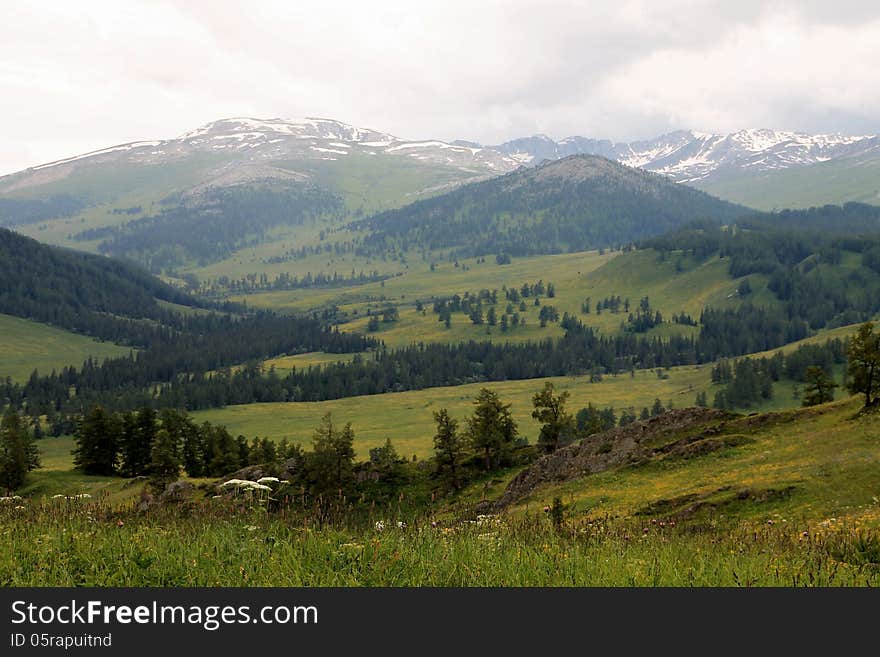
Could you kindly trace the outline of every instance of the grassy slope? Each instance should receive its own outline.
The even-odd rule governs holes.
[[[573,413],[590,403],[599,407],[613,406],[617,411],[632,407],[638,412],[658,399],[667,407],[670,402],[677,408],[692,406],[698,392],[706,392],[710,404],[720,386],[711,384],[711,365],[675,367],[663,372],[669,378],[659,378],[655,370],[637,370],[633,379],[629,375],[607,376],[600,382],[590,383],[588,377],[559,377],[518,381],[492,382],[317,402],[250,404],[196,412],[196,419],[225,425],[235,434],[267,436],[276,440],[283,438],[309,446],[313,429],[325,412],[332,412],[338,422],[352,422],[356,435],[355,447],[361,457],[365,457],[371,447],[381,446],[389,437],[401,454],[423,457],[431,455],[434,426],[432,413],[444,407],[455,417],[462,420],[472,412],[471,402],[482,386],[496,390],[504,402],[510,403],[521,433],[533,443],[537,437],[538,425],[531,417],[531,398],[543,385],[544,381],[552,381],[558,390],[568,390],[571,395],[567,408]],[[777,411],[799,406],[800,400],[793,397],[794,382],[783,380],[774,385],[774,396],[750,411]],[[340,357],[330,354],[303,354],[273,361],[280,373],[287,362],[303,366],[336,361]],[[785,353],[802,344],[821,343],[828,339],[847,337],[855,332],[856,326],[847,326],[824,332],[782,348]],[[772,356],[774,350],[755,355]]]
[[[366,457],[369,448],[382,445],[387,437],[391,439],[400,454],[426,457],[432,453],[432,439],[435,429],[432,413],[446,406],[454,417],[461,420],[472,412],[472,401],[482,386],[496,390],[504,402],[510,403],[521,433],[534,442],[539,427],[531,417],[531,396],[542,387],[545,380],[553,381],[557,389],[571,392],[569,408],[576,410],[591,402],[599,406],[613,405],[618,409],[634,406],[639,410],[659,396],[665,405],[671,398],[677,407],[692,405],[696,393],[709,386],[709,367],[672,368],[669,379],[661,380],[653,371],[638,371],[635,376],[606,377],[601,383],[590,383],[587,377],[571,377],[474,384],[319,402],[270,403],[235,406],[193,413],[196,420],[226,425],[233,434],[258,435],[278,439],[284,437],[310,446],[312,432],[325,412],[332,412],[337,422],[352,422],[356,437],[355,446],[360,457]]]
[[[53,369],[59,370],[66,365],[74,365],[78,367],[90,356],[100,359],[128,354],[129,349],[107,342],[101,342],[88,337],[39,323],[0,313],[0,378],[11,377],[16,381],[26,381],[35,368],[42,374],[48,374]]]
[[[460,262],[457,268],[451,262],[438,263],[433,273],[427,263],[411,263],[402,275],[380,283],[343,288],[309,289],[263,293],[235,298],[255,307],[270,308],[284,312],[299,312],[336,303],[343,309],[360,317],[345,325],[347,329],[366,331],[367,311],[381,310],[388,302],[399,306],[401,317],[399,323],[383,324],[375,336],[390,346],[399,346],[415,342],[454,342],[473,339],[495,339],[515,341],[561,336],[563,330],[556,325],[540,328],[538,318],[539,309],[532,305],[534,299],[527,299],[526,325],[502,334],[497,326],[488,335],[486,326],[475,326],[462,314],[454,314],[451,329],[446,329],[429,309],[423,316],[415,311],[415,301],[494,288],[499,290],[498,317],[508,305],[500,291],[504,285],[520,288],[523,283],[552,282],[556,288],[556,298],[542,298],[542,303],[553,305],[560,311],[579,315],[582,321],[605,332],[616,332],[627,315],[610,313],[581,315],[581,304],[590,296],[593,309],[599,300],[609,296],[630,297],[633,310],[642,296],[649,296],[653,308],[658,309],[668,318],[683,311],[697,318],[705,305],[720,306],[738,303],[735,294],[737,280],[729,279],[726,260],[713,259],[698,264],[687,258],[681,259],[682,271],[676,272],[676,259],[660,260],[655,252],[647,250],[621,254],[588,252],[515,259],[511,265],[500,266],[490,259],[480,265],[473,259]],[[658,330],[666,333],[691,329],[675,325],[667,325]],[[751,277],[754,289],[760,289],[761,277]],[[757,291],[754,298],[760,304],[763,292]]]
[[[714,503],[720,513],[747,518],[791,522],[803,519],[826,520],[833,517],[849,516],[880,526],[880,505],[876,499],[880,490],[880,415],[857,416],[861,399],[848,398],[824,406],[784,413],[750,427],[743,421],[729,423],[728,433],[742,433],[753,441],[688,460],[658,460],[640,466],[609,471],[537,490],[517,506],[544,504],[559,495],[575,513],[631,515],[653,503],[671,500],[670,508],[679,509],[696,500]],[[745,489],[756,491],[780,491],[792,486],[791,494],[760,502],[750,499],[737,499],[737,493]],[[687,495],[696,496],[690,503],[673,501]]]
[[[759,209],[768,210],[787,208],[802,208],[853,201],[880,204],[880,156],[875,155],[862,158],[843,159],[806,166],[716,181],[694,185],[705,191],[724,199]]]

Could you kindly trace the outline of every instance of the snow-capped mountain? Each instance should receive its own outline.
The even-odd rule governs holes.
[[[163,164],[192,158],[212,162],[193,189],[267,179],[301,179],[309,177],[297,163],[316,161],[338,161],[357,157],[367,167],[371,157],[392,157],[398,161],[452,169],[458,183],[503,174],[515,169],[578,154],[599,155],[627,165],[667,175],[679,182],[700,184],[724,179],[740,173],[758,173],[801,166],[880,151],[880,136],[812,135],[787,131],[750,129],[724,135],[685,131],[672,132],[652,140],[623,143],[575,136],[556,141],[544,135],[520,138],[495,146],[483,146],[474,142],[433,140],[407,141],[381,131],[356,127],[335,120],[319,118],[291,119],[261,119],[241,117],[217,120],[172,139],[128,143],[43,164],[0,179],[0,194],[39,186],[85,171],[92,165],[119,164],[129,166]]]
[[[159,164],[199,154],[217,155],[218,166],[212,173],[227,182],[232,179],[286,177],[291,174],[273,168],[272,161],[339,160],[355,155],[370,156],[392,156],[431,165],[451,167],[476,177],[484,177],[504,173],[518,167],[519,161],[492,149],[435,140],[407,141],[383,132],[353,126],[334,120],[319,118],[291,119],[258,119],[242,117],[218,120],[186,133],[175,139],[132,142],[47,163],[0,179],[0,191],[11,191],[66,177],[75,169],[91,165],[121,162],[128,164]]]
[[[870,151],[880,152],[880,139],[876,136],[811,135],[802,133],[762,129],[748,129],[725,135],[709,134],[691,131],[678,131],[661,136],[653,140],[623,143],[577,137],[570,137],[557,142],[543,135],[513,140],[491,148],[524,164],[535,164],[546,159],[556,159],[574,154],[595,154],[619,161],[624,164],[668,175],[679,182],[698,182],[742,172],[761,172],[812,164],[838,158],[860,155]]]

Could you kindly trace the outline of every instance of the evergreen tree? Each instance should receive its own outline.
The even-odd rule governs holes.
[[[151,459],[151,447],[158,430],[158,416],[156,411],[148,407],[144,407],[135,414],[126,414],[122,417],[121,424],[120,456],[121,460],[120,472],[123,476],[132,477],[146,473],[150,465]]]
[[[434,445],[436,469],[436,475],[443,480],[454,490],[458,490],[461,485],[461,478],[460,474],[465,456],[465,444],[458,432],[458,422],[449,415],[447,409],[443,408],[433,414],[437,428],[437,432],[434,437]]]
[[[651,416],[654,417],[661,415],[666,411],[658,397],[652,406],[651,411]]]
[[[474,450],[483,455],[484,469],[489,471],[500,465],[518,435],[517,426],[510,411],[510,404],[503,404],[495,392],[486,388],[482,388],[474,401],[475,409],[473,415],[467,420],[468,426],[468,435]]]
[[[158,491],[164,491],[167,485],[177,480],[179,476],[181,465],[179,440],[164,428],[157,431],[151,444],[149,469],[151,486]]]
[[[77,448],[73,451],[74,459],[74,465],[83,472],[90,475],[110,476],[116,474],[118,460],[121,429],[120,423],[117,417],[106,412],[103,407],[96,405],[79,422],[74,435]]]
[[[343,490],[350,486],[354,477],[353,464],[355,452],[353,447],[354,433],[350,423],[346,424],[341,431],[333,425],[332,414],[328,412],[323,417],[321,423],[316,429],[313,436],[313,451],[308,455],[307,466],[310,482],[315,493],[321,495]]]
[[[240,459],[239,445],[225,427],[212,427],[208,425],[210,449],[208,466],[205,474],[209,476],[223,476],[233,472],[246,465],[247,461],[243,463]]]
[[[704,408],[708,406],[706,391],[702,391],[697,394],[695,401],[695,405],[699,407],[703,407]]]
[[[386,438],[386,442],[383,446],[370,449],[369,453],[371,470],[378,475],[378,480],[388,483],[394,483],[402,477],[402,461],[392,443],[390,438]]]
[[[25,482],[27,472],[40,467],[39,451],[32,436],[27,430],[25,420],[16,412],[7,412],[0,422],[0,488],[11,492],[21,487]]]
[[[802,406],[812,406],[832,401],[834,398],[834,389],[839,387],[822,367],[815,366],[811,366],[806,369]]]

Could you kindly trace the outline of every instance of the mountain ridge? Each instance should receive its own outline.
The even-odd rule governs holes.
[[[406,140],[376,129],[358,127],[333,119],[313,117],[298,119],[232,117],[212,121],[172,139],[133,141],[56,160],[0,177],[0,193],[13,193],[67,176],[83,165],[116,162],[153,164],[197,154],[209,154],[242,163],[265,163],[280,160],[339,160],[353,154],[370,156],[391,155],[423,163],[458,169],[476,177],[503,174],[518,168],[577,154],[599,155],[626,165],[667,175],[677,182],[696,183],[716,181],[739,173],[774,171],[872,153],[880,153],[880,137],[874,135],[810,134],[792,131],[748,128],[724,135],[687,130],[672,131],[653,139],[623,142],[574,135],[557,141],[543,134],[521,137],[495,145],[483,145],[473,141],[432,139]]]

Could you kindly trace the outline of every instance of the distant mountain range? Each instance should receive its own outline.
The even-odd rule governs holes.
[[[645,169],[670,176],[678,182],[692,183],[717,179],[743,172],[773,171],[873,153],[880,154],[880,136],[812,135],[794,132],[763,129],[748,129],[726,135],[710,134],[688,131],[677,131],[646,141],[618,143],[575,136],[557,142],[543,135],[513,140],[491,148],[522,163],[536,163],[545,159],[553,160],[575,154],[596,154],[615,160],[625,165]]]
[[[817,135],[766,129],[749,129],[725,135],[685,131],[673,132],[650,140],[625,143],[575,136],[556,141],[544,135],[525,137],[488,147],[473,142],[430,140],[408,141],[380,131],[355,127],[335,120],[314,118],[292,120],[278,119],[229,118],[215,121],[174,139],[126,143],[40,165],[0,179],[0,193],[25,189],[67,177],[75,169],[111,162],[154,164],[207,154],[237,165],[233,168],[219,164],[215,173],[219,183],[258,178],[289,177],[289,173],[280,171],[272,162],[295,160],[339,161],[352,155],[397,157],[420,163],[452,168],[473,176],[489,176],[577,154],[600,155],[627,165],[667,175],[677,182],[707,183],[746,173],[767,172],[880,153],[880,136]]]

